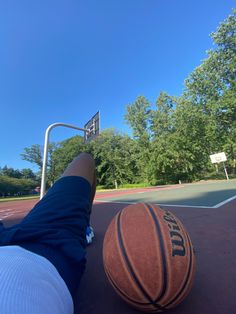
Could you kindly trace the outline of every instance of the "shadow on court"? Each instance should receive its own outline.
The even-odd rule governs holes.
[[[130,203],[139,202],[147,202],[152,203],[159,204],[194,206],[202,206],[211,207],[216,205],[232,197],[236,196],[236,189],[229,189],[203,192],[203,191],[196,193],[195,189],[174,189],[176,190],[161,191],[157,191],[139,194],[125,195],[120,195],[116,197],[108,198],[104,198],[104,202],[126,202]]]

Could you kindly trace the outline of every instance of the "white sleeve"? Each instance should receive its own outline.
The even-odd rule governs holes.
[[[18,246],[6,246],[0,248],[0,314],[73,314],[73,302],[69,291],[65,283],[54,266],[45,258],[24,249]]]

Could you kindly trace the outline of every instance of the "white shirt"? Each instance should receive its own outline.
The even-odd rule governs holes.
[[[0,314],[73,314],[73,302],[69,291],[65,283],[54,266],[45,258],[24,249],[18,246],[7,246],[3,247],[0,247]]]

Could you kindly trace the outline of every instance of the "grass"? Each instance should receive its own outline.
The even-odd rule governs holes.
[[[145,183],[140,183],[136,184],[128,184],[120,185],[119,188],[138,188],[149,187],[152,185]]]
[[[152,186],[150,184],[142,183],[139,183],[135,184],[126,184],[120,185],[118,186],[118,190],[121,189],[126,189],[139,188],[148,187]],[[114,188],[106,188],[105,186],[99,185],[96,187],[97,191],[109,191],[116,190],[114,186]]]
[[[199,177],[199,180],[225,180],[226,178],[226,177],[225,173],[211,173],[207,174],[203,175],[205,176]],[[228,174],[229,179],[236,179],[236,174]]]
[[[32,195],[30,196],[26,196],[12,197],[8,197],[0,198],[0,202],[16,201],[23,200],[36,199],[40,197],[37,195],[32,196]]]

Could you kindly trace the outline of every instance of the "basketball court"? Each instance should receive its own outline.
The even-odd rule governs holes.
[[[102,254],[102,245],[105,232],[110,222],[116,213],[130,203],[141,202],[149,202],[161,205],[172,212],[182,221],[189,233],[196,251],[197,271],[192,291],[183,303],[168,313],[177,314],[187,313],[196,314],[221,314],[236,313],[236,300],[235,296],[236,286],[236,272],[235,268],[236,252],[236,180],[214,182],[155,187],[139,189],[98,192],[95,201],[91,218],[91,223],[95,230],[95,238],[92,244],[88,247],[87,256],[87,268],[80,286],[76,313],[85,314],[121,314],[129,314],[140,313],[130,307],[118,297],[107,280],[103,269]],[[19,221],[36,202],[34,199],[28,201],[0,203],[0,217],[7,227]]]

